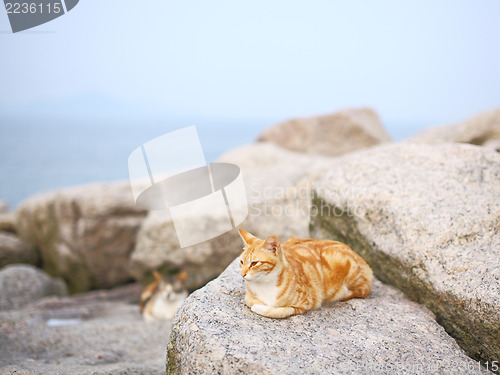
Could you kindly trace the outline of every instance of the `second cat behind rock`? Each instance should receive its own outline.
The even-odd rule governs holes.
[[[188,293],[184,284],[187,277],[187,272],[183,271],[172,277],[164,277],[154,270],[153,274],[156,280],[145,288],[141,294],[140,310],[145,320],[149,321],[157,319],[172,319],[178,309],[183,303],[187,297]]]
[[[241,273],[246,285],[245,303],[254,313],[271,318],[284,318],[320,307],[323,302],[330,301],[347,300],[353,298],[365,298],[370,292],[373,279],[372,271],[366,262],[346,245],[337,241],[310,239],[297,239],[293,237],[281,244],[277,236],[271,235],[264,240],[257,238],[244,230],[240,229],[240,234],[245,243],[244,251],[240,256],[240,263]]]

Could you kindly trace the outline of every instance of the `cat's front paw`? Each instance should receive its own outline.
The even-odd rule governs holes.
[[[255,304],[251,307],[251,311],[257,314],[261,315],[266,316],[267,313],[270,307],[266,305],[262,304]]]

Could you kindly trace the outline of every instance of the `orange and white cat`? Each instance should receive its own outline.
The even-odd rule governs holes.
[[[172,319],[178,309],[183,303],[187,297],[188,293],[184,285],[187,275],[184,270],[175,276],[166,278],[161,275],[156,271],[152,271],[156,280],[145,288],[141,294],[140,310],[145,320],[150,321],[157,319]]]
[[[241,273],[246,285],[246,291],[245,302],[254,313],[271,318],[284,318],[320,307],[323,302],[330,301],[347,300],[353,298],[365,298],[370,292],[373,279],[372,271],[366,262],[345,244],[336,241],[311,239],[299,239],[292,237],[287,241],[281,244],[277,236],[271,235],[264,240],[259,239],[244,230],[239,229],[240,234],[245,243],[244,251],[240,256],[240,263]]]

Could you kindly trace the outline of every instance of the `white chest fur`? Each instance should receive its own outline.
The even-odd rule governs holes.
[[[180,298],[175,299],[171,301],[167,301],[162,298],[156,298],[153,308],[153,315],[161,319],[172,319],[178,309],[183,303],[184,299]]]
[[[148,309],[144,311],[144,318],[149,321],[149,320],[160,319],[172,319],[175,315],[176,311],[180,308],[187,296],[185,293],[174,294],[173,298],[168,299],[160,293],[152,302],[152,306],[151,310]]]
[[[267,281],[261,282],[250,281],[246,283],[250,290],[255,296],[255,297],[269,306],[275,306],[277,300],[279,289],[276,285],[277,284],[276,279]]]

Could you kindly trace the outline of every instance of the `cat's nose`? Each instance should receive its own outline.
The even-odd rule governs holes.
[[[245,278],[247,274],[242,272],[241,274],[243,279],[244,278]]]

